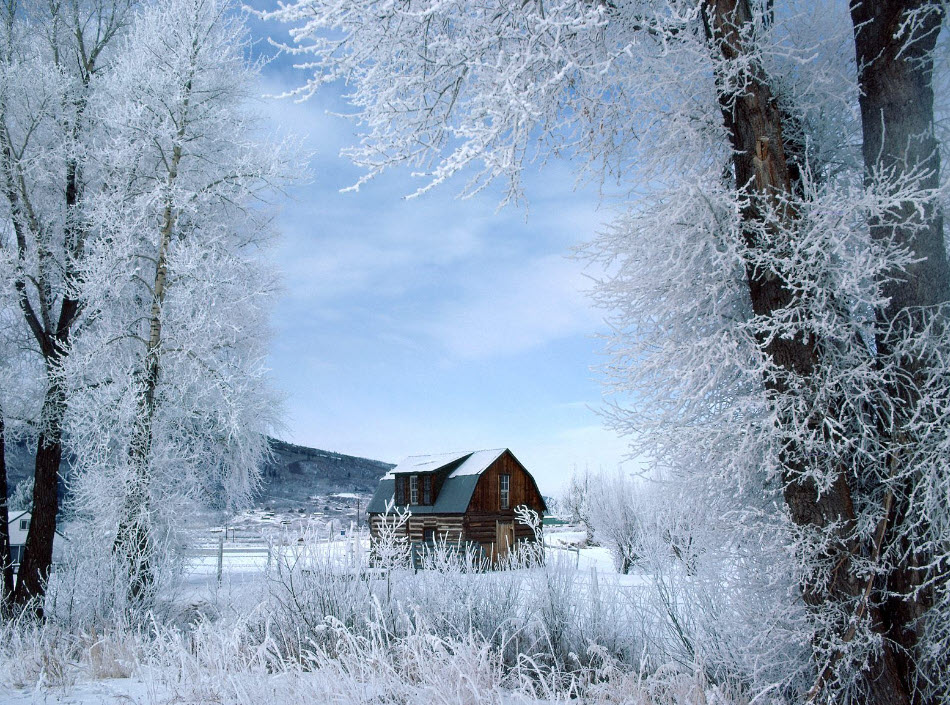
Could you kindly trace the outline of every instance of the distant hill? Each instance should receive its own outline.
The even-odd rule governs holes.
[[[291,444],[277,439],[270,439],[273,456],[262,468],[262,485],[256,504],[283,507],[310,504],[313,497],[337,493],[371,494],[375,489],[381,476],[394,466],[389,463]],[[21,441],[7,443],[6,451],[9,491],[11,496],[20,482],[32,476],[35,450],[33,444]],[[72,470],[68,459],[64,459],[61,471],[67,478]]]
[[[381,477],[395,465],[385,462],[296,445],[271,438],[271,447],[275,457],[263,467],[263,480],[259,504],[283,503],[289,501],[306,503],[311,497],[336,493],[371,494],[376,488]]]

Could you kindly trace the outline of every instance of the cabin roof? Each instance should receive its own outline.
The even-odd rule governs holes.
[[[423,455],[407,457],[385,475],[382,479],[393,479],[396,474],[418,474],[439,471],[458,461],[464,461],[450,473],[449,477],[453,478],[468,475],[479,475],[504,453],[507,449],[497,449],[470,451],[432,455]]]
[[[431,455],[410,456],[402,461],[382,478],[367,508],[367,513],[385,513],[387,504],[394,499],[396,475],[432,473],[442,470],[453,464],[458,464],[447,476],[433,505],[413,505],[412,511],[414,515],[431,514],[460,514],[466,511],[481,474],[508,449],[495,449]]]
[[[8,524],[13,525],[18,520],[24,517],[24,516],[31,520],[33,516],[29,510],[19,510],[19,511],[8,513]],[[69,540],[58,528],[54,531],[56,535],[64,539]],[[19,543],[14,545],[20,545]]]
[[[8,515],[8,523],[12,524],[12,523],[16,521],[25,515],[31,518],[30,512],[26,510],[19,510],[21,511],[11,512]]]

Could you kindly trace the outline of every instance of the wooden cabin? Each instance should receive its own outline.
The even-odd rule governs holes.
[[[480,544],[486,555],[495,559],[502,557],[520,541],[532,541],[536,538],[530,528],[516,519],[514,508],[523,504],[543,517],[546,506],[533,477],[507,448],[425,456],[413,456],[405,459],[383,477],[367,509],[372,540],[377,537],[389,503],[410,513],[406,528],[410,542],[417,543],[445,540],[449,542],[472,542]]]

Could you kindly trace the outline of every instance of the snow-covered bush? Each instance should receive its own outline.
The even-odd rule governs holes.
[[[153,590],[133,601],[129,601],[128,588],[129,567],[124,558],[112,551],[112,536],[97,530],[84,521],[70,524],[65,549],[47,583],[44,610],[47,617],[69,631],[104,631],[115,625],[139,626],[156,618],[164,620],[176,610],[174,603],[182,577],[183,560],[171,533],[156,537],[154,555]]]
[[[327,636],[326,624],[331,621],[358,632],[362,631],[368,623],[382,614],[378,595],[385,599],[386,589],[377,587],[368,568],[365,554],[351,540],[320,545],[314,541],[314,530],[304,534],[303,542],[271,548],[276,553],[275,564],[267,578],[267,612],[268,627],[283,653],[300,655],[308,644],[324,643]]]
[[[641,557],[638,545],[640,541],[642,510],[638,485],[635,479],[618,471],[614,473],[604,473],[588,476],[586,480],[587,490],[587,515],[595,539],[599,544],[608,547],[614,558],[619,573],[628,574]]]

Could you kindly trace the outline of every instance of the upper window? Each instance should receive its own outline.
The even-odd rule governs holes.
[[[395,482],[394,501],[396,505],[404,505],[407,503],[406,498],[406,485],[405,478],[397,475]]]
[[[419,479],[418,475],[411,475],[409,479],[410,493],[410,502],[408,503],[415,505],[419,503]]]
[[[427,505],[432,505],[432,477],[428,475],[423,477],[422,488],[422,504]]]
[[[510,501],[509,491],[510,483],[510,475],[506,474],[501,474],[499,477],[500,503],[500,509],[508,509]]]
[[[20,530],[23,531],[28,531],[29,527],[30,520],[28,519],[20,519],[19,526]]]

